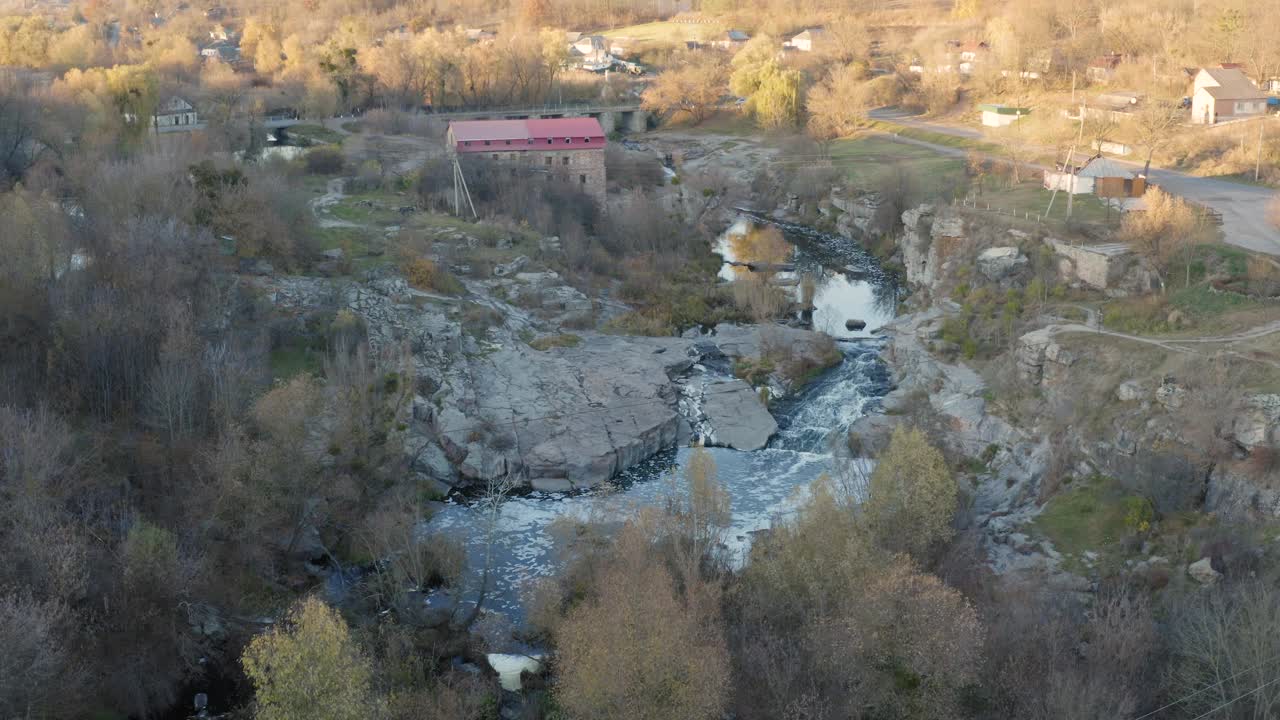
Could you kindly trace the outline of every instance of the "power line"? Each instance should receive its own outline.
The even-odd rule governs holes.
[[[1194,720],[1200,720],[1209,716],[1224,708],[1277,682],[1280,682],[1280,676],[1270,681],[1228,701],[1198,716]]]
[[[1280,655],[1277,655],[1238,672],[1181,698],[1136,718],[1133,720],[1143,720],[1163,711],[1173,707],[1211,689],[1270,663],[1280,659]]]

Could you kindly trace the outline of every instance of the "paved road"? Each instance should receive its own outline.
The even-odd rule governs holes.
[[[1221,213],[1223,218],[1223,235],[1226,242],[1249,250],[1280,256],[1280,232],[1267,221],[1268,204],[1278,195],[1273,189],[1212,178],[1198,177],[1177,171],[1153,167],[1149,176],[1151,181],[1172,193],[1205,205]],[[899,110],[882,107],[869,113],[872,118],[952,136],[973,139],[983,138],[982,133],[973,129],[932,123],[914,118]],[[958,154],[955,148],[917,141],[912,142],[952,154]],[[1142,164],[1112,158],[1117,162],[1134,170],[1141,170]]]

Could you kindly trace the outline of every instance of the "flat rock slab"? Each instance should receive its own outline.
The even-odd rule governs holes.
[[[733,380],[709,384],[706,389],[703,410],[712,429],[712,437],[715,444],[745,451],[763,449],[778,427],[776,422],[750,385],[740,380]]]
[[[462,476],[480,479],[512,473],[526,477],[536,489],[559,490],[593,486],[676,442],[679,418],[672,378],[690,367],[689,342],[674,338],[628,338],[588,334],[577,347],[538,351],[523,345],[508,346],[454,368],[447,377],[436,425],[452,456],[458,459]]]

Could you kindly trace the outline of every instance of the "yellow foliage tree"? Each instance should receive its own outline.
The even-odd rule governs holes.
[[[649,537],[638,526],[628,525],[619,535],[615,556],[597,579],[594,596],[573,609],[557,629],[559,674],[555,695],[570,717],[621,720],[708,720],[721,717],[729,686],[729,659],[716,602],[707,602],[707,593],[700,591],[682,599],[671,574],[655,554]]]
[[[371,670],[369,661],[362,656],[340,615],[318,599],[308,598],[291,612],[285,624],[253,639],[244,653],[242,663],[255,688],[256,710],[255,717],[259,720],[363,720],[377,715],[371,688]]]
[[[879,458],[870,479],[864,510],[869,527],[879,544],[889,550],[906,552],[918,558],[923,557],[939,543],[949,539],[953,533],[951,521],[957,507],[958,489],[941,453],[929,443],[920,429],[897,427],[887,448]]]

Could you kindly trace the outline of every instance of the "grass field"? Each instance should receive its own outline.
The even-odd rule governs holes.
[[[910,179],[914,193],[924,199],[945,199],[949,202],[951,198],[965,195],[968,187],[968,179],[965,175],[963,162],[960,158],[943,155],[924,147],[895,142],[890,138],[882,136],[865,136],[834,141],[830,147],[832,162],[845,171],[850,180],[856,187],[872,190],[879,188],[894,168],[901,168]]]
[[[1089,550],[1106,556],[1132,529],[1127,527],[1126,516],[1132,503],[1141,500],[1126,495],[1113,479],[1097,476],[1092,478],[1078,480],[1066,490],[1053,497],[1033,523],[1035,530],[1053,543],[1055,549],[1063,554],[1066,568],[1078,572],[1082,571],[1084,553]]]
[[[319,125],[311,124],[299,124],[286,129],[286,135],[298,138],[305,138],[315,143],[326,144],[341,144],[345,136],[341,133]]]
[[[663,21],[647,23],[602,31],[599,33],[611,39],[628,39],[638,42],[682,42],[690,40],[705,40],[725,30],[723,26],[716,24],[679,23]]]
[[[978,207],[985,207],[987,203],[994,209],[998,209],[1020,217],[1040,215],[1051,221],[1065,222],[1067,218],[1067,197],[1065,193],[1058,193],[1050,210],[1049,205],[1053,193],[1045,188],[1036,180],[1023,182],[1010,188],[1003,181],[992,179],[985,180],[982,194],[977,197]],[[1120,220],[1120,213],[1113,209],[1108,216],[1107,206],[1098,198],[1091,195],[1077,195],[1072,202],[1072,217],[1075,222],[1117,225]]]

